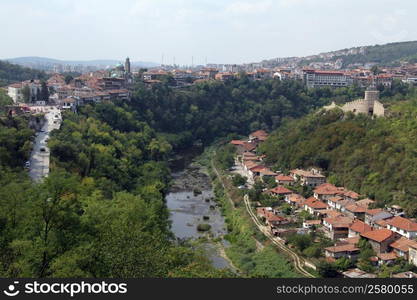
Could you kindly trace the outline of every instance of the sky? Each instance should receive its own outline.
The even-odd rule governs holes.
[[[150,61],[158,63],[173,64],[175,57],[175,63],[184,65],[212,63],[249,63],[277,57],[303,56],[358,46],[413,40],[417,40],[417,19],[414,15],[417,10],[417,1],[413,0],[229,0],[43,0],[0,0],[0,25],[1,31],[0,58],[10,58],[24,56],[38,56],[69,60],[112,59],[123,60],[128,56],[134,61]]]

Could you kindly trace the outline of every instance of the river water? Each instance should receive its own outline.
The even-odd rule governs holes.
[[[167,206],[170,211],[170,219],[172,223],[171,229],[177,238],[182,239],[197,239],[203,236],[209,236],[213,238],[221,237],[227,233],[225,222],[214,200],[214,195],[209,177],[203,172],[199,166],[188,161],[184,163],[179,167],[173,168],[173,183],[166,197]],[[219,246],[211,242],[204,242],[203,247],[214,267],[219,268],[231,268],[228,261],[221,256],[219,250]],[[197,225],[202,223],[212,226],[209,232],[198,232]],[[222,239],[222,245],[226,247],[227,243]]]

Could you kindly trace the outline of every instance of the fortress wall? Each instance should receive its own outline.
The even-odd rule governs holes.
[[[385,109],[382,103],[378,101],[376,101],[375,100],[374,105],[373,111],[374,115],[379,116],[384,116],[385,114]]]
[[[368,114],[369,108],[369,102],[364,99],[359,99],[347,103],[342,106],[342,110],[345,111],[351,111],[357,113],[361,113]]]

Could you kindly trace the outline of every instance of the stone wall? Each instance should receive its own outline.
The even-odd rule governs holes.
[[[373,114],[376,116],[384,116],[385,114],[385,109],[382,103],[378,101],[375,101],[374,104]]]

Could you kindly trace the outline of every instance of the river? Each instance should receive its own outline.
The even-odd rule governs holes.
[[[210,179],[202,170],[200,166],[190,161],[192,159],[188,158],[175,161],[175,166],[171,166],[173,182],[169,192],[166,196],[166,200],[167,206],[170,211],[170,219],[172,223],[171,229],[177,238],[182,239],[197,239],[203,236],[221,239],[222,246],[227,247],[227,242],[221,238],[227,232],[225,222],[218,207],[214,201],[214,196]],[[232,268],[227,260],[221,256],[218,243],[208,241],[203,243],[203,248],[214,267],[219,268]],[[202,223],[211,225],[210,231],[206,232],[201,232],[197,230],[197,225]]]

